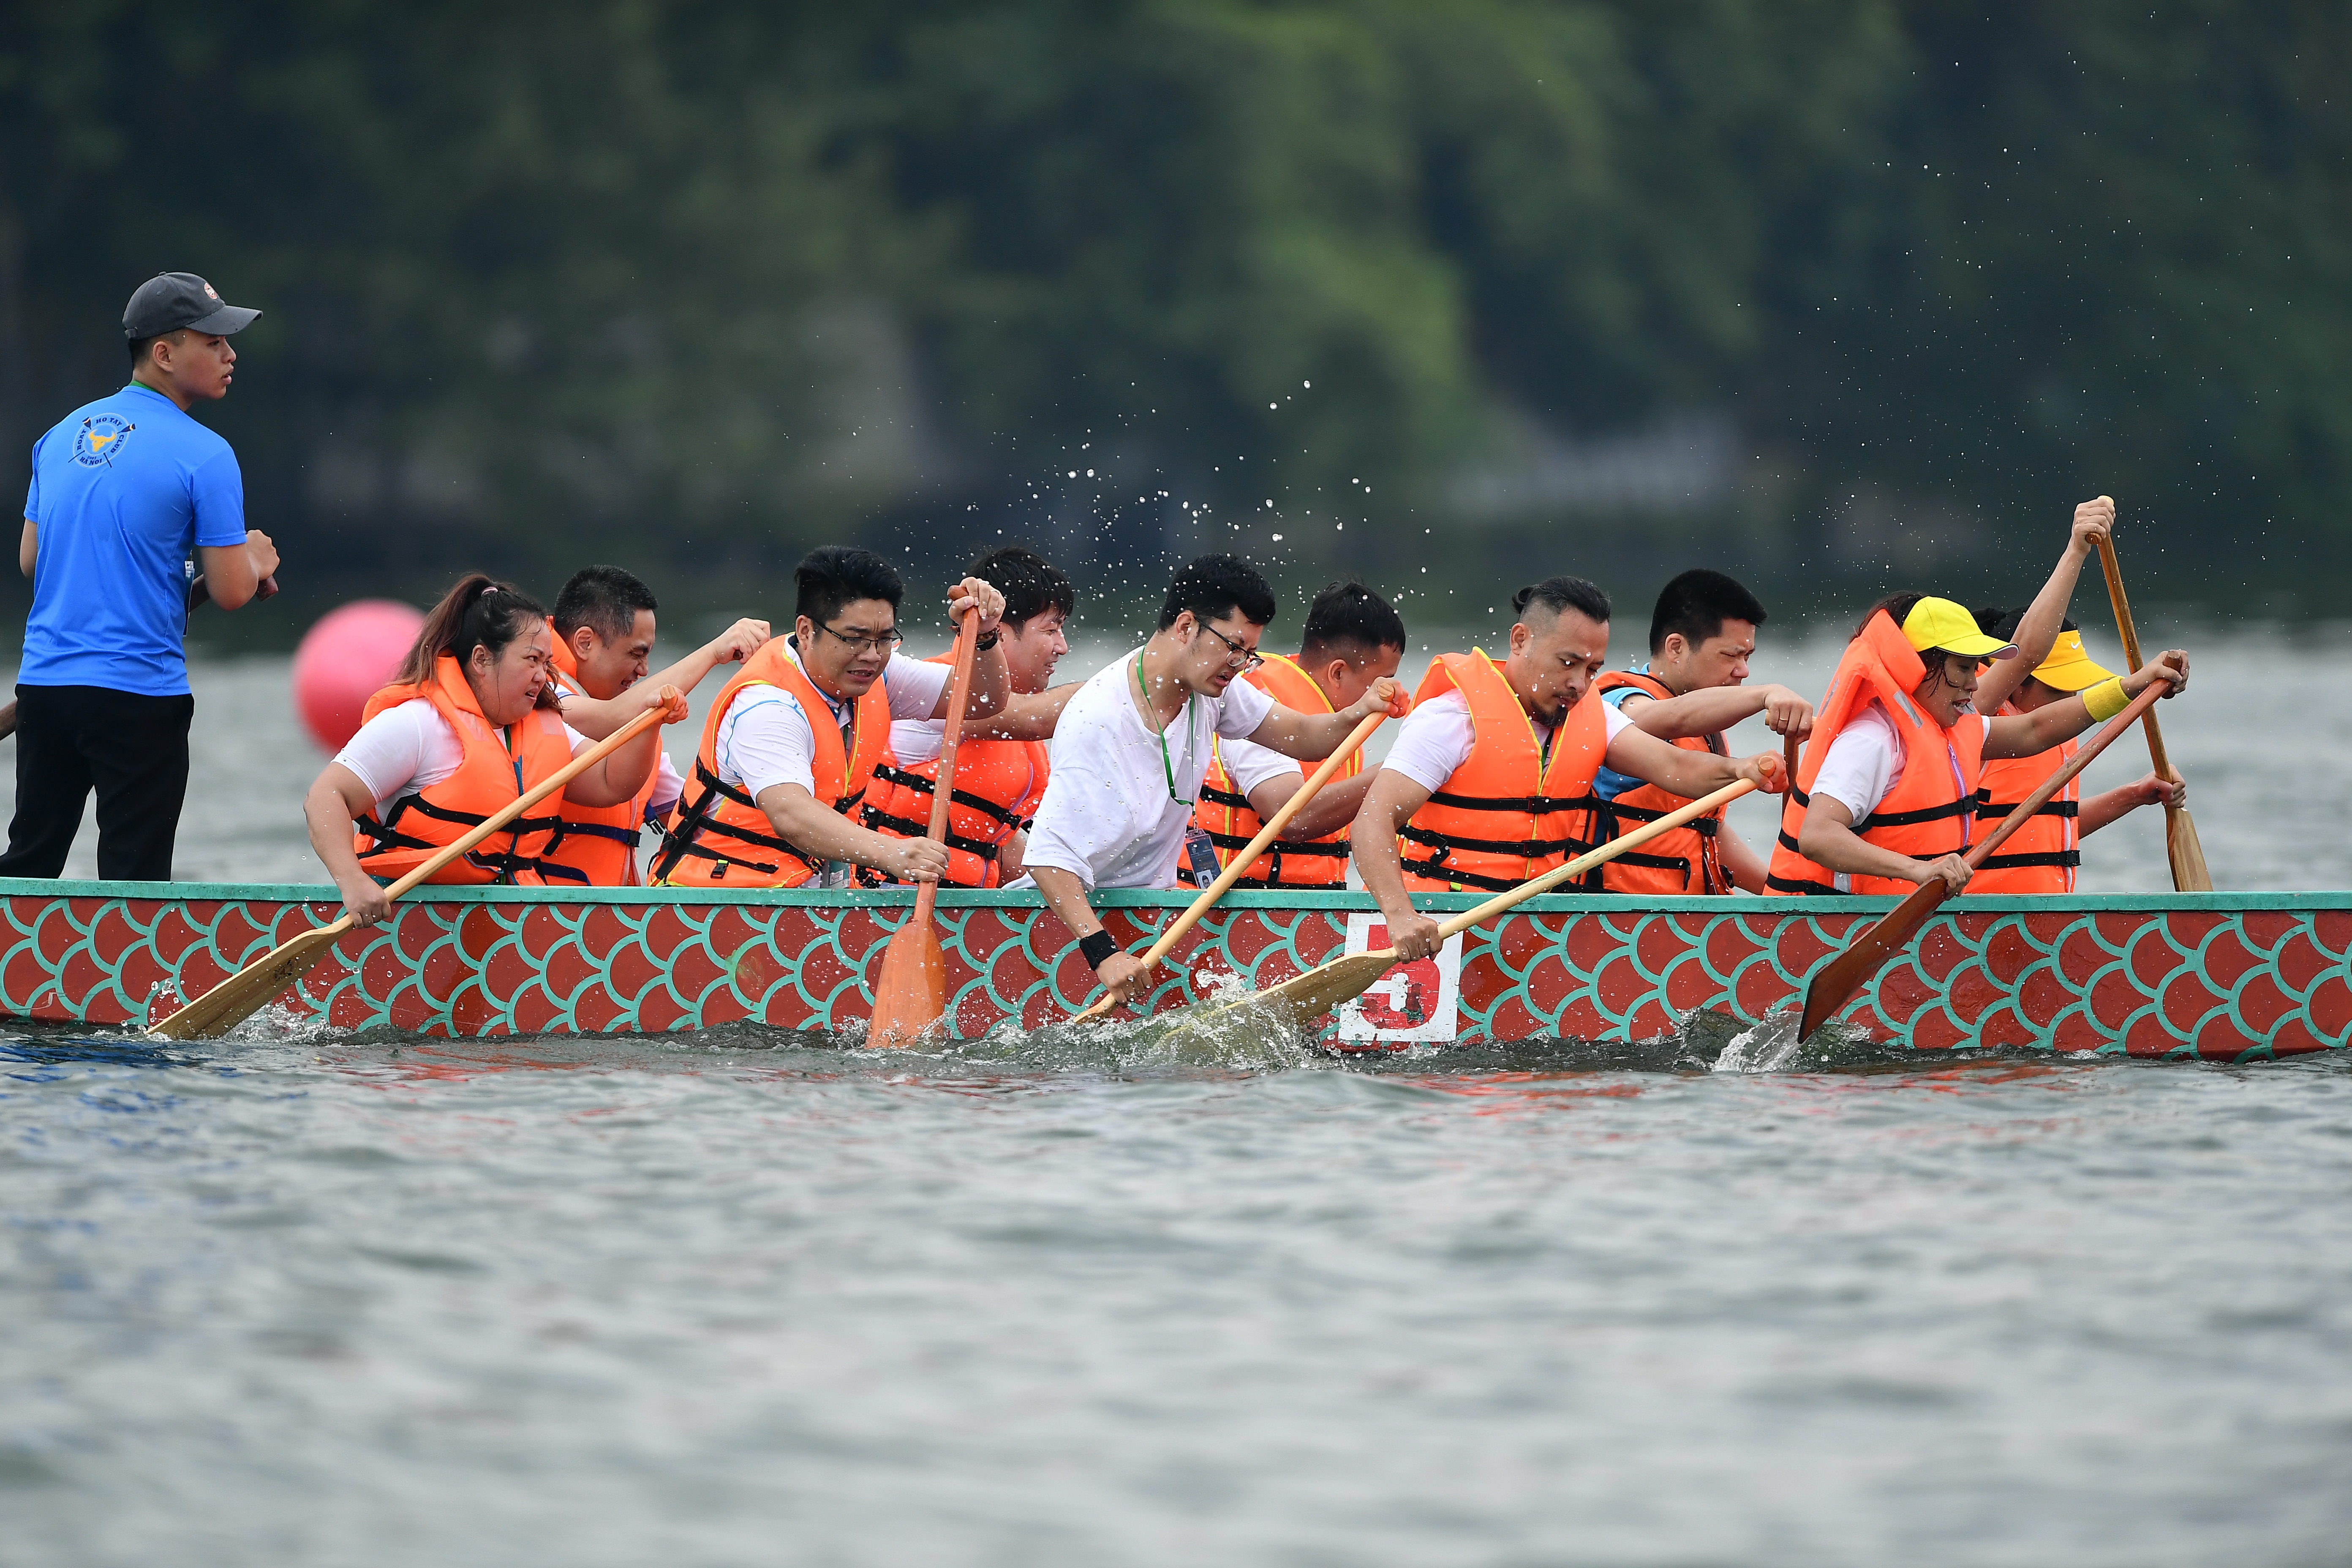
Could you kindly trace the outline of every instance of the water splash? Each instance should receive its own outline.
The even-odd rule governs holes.
[[[1728,1041],[1712,1065],[1712,1071],[1758,1073],[1785,1070],[1804,1050],[1801,1038],[1801,1011],[1791,1006],[1776,1009]]]

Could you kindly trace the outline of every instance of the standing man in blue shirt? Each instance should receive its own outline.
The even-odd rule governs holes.
[[[188,735],[194,710],[184,654],[189,556],[199,557],[209,599],[225,611],[241,607],[277,570],[279,557],[268,536],[245,525],[241,473],[228,443],[189,416],[190,405],[226,395],[236,356],[228,339],[257,317],[257,310],[227,306],[206,280],[189,273],[163,273],[135,291],[122,319],[132,366],[129,385],[66,416],[35,445],[19,563],[35,585],[17,688],[17,800],[0,876],[55,878],[60,874],[90,793],[96,791],[101,879],[168,880],[189,768]]]

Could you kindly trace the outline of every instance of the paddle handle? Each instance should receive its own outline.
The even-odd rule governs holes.
[[[2120,574],[2119,562],[2111,538],[2103,535],[2097,542],[2113,612],[2128,666],[2134,671],[2141,667],[2142,659],[2135,625]],[[2178,777],[2170,768],[2156,716],[2152,711],[2146,716],[2145,724],[2153,768],[2159,779],[2169,781]],[[2167,802],[2168,815],[2178,809]]]
[[[1146,969],[1160,961],[1244,873],[1287,824],[1353,755],[1389,716],[1384,710],[1364,718],[1338,750],[1327,758],[1215,879],[1140,957]],[[1113,1004],[1108,994],[1073,1017],[1076,1022],[1107,1012]]]
[[[946,842],[952,805],[951,795],[956,760],[976,656],[980,617],[975,605],[967,611],[959,630],[931,807],[926,836],[933,843]],[[912,921],[927,925],[932,918],[939,883],[934,881],[919,884]]]
[[[1755,790],[1756,784],[1741,779],[1683,806],[1624,836],[1570,860],[1523,884],[1440,922],[1440,936],[1446,940],[1574,877],[1614,858],[1663,834],[1708,814]]]
[[[1962,856],[1972,869],[1979,868],[1991,853],[2082,771],[2123,731],[2143,717],[2169,687],[2167,681],[2156,679],[2076,752],[2075,755],[2029,793],[1986,838],[1969,847]],[[1927,885],[1945,886],[1939,878]]]
[[[505,806],[386,888],[387,900],[397,900],[507,826],[517,818],[648,729],[661,722],[667,704],[647,710]],[[348,925],[352,917],[345,915],[341,923]]]

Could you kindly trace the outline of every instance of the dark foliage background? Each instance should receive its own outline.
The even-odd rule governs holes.
[[[1747,572],[1804,613],[1907,581],[1971,595],[2031,584],[2079,496],[2117,495],[2143,595],[2282,616],[2339,613],[2352,412],[2352,216],[2346,188],[2352,11],[2338,4],[1958,4],[1945,0],[1056,0],[803,5],[715,0],[184,5],[89,0],[13,9],[0,48],[0,430],[8,452],[121,377],[120,307],[145,275],[188,268],[268,313],[242,338],[239,385],[209,417],[240,449],[253,514],[287,549],[290,612],[362,590],[424,594],[474,563],[546,585],[588,556],[623,559],[689,604],[763,599],[809,543],[850,537],[929,571],[1004,534],[1054,549],[1115,600],[1146,591],[1166,556],[1236,540],[1296,587],[1344,565],[1465,614],[1540,571],[1583,570],[1644,604],[1656,574],[1701,561]]]

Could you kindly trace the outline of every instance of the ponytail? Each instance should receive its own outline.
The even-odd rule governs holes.
[[[482,573],[471,573],[461,578],[428,613],[418,637],[395,679],[397,684],[421,687],[434,680],[436,659],[446,654],[466,667],[475,647],[487,647],[495,657],[532,625],[544,623],[547,612],[538,602],[509,584],[496,581]]]

